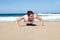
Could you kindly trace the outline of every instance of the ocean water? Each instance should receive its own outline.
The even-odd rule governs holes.
[[[18,13],[20,14],[16,13],[7,14],[3,13],[5,14],[0,14],[0,22],[10,22],[14,21],[12,22],[16,21],[16,18],[18,18],[22,16],[26,15],[26,13]],[[52,14],[54,13],[48,14],[42,14],[38,13],[37,15],[44,19],[44,21],[60,21],[60,14]],[[35,19],[35,21],[40,21],[36,19]],[[23,19],[22,21],[24,21]]]

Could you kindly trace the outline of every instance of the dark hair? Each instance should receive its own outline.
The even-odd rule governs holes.
[[[30,16],[30,14],[35,14],[31,11],[27,11],[27,15]]]

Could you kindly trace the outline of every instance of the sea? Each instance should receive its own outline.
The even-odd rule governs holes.
[[[21,17],[22,16],[26,15],[26,13],[0,13],[0,22],[15,22],[17,18]],[[53,14],[55,13],[51,13],[45,14],[47,13],[43,14],[45,13],[36,13],[35,15],[39,16],[45,20],[43,21],[50,21],[48,22],[53,21],[60,21],[60,14],[57,13]],[[36,22],[40,20],[35,19],[34,21],[36,21]],[[24,21],[23,19],[22,21]]]

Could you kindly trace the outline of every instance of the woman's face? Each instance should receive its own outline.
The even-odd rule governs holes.
[[[29,21],[33,21],[34,17],[34,14],[30,14],[28,17],[28,19]]]

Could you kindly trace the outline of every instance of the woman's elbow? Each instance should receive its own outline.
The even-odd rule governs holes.
[[[44,21],[43,17],[42,19],[41,17],[41,21]]]
[[[43,19],[42,19],[43,21],[45,20]]]
[[[19,21],[17,17],[16,22],[18,22]]]

